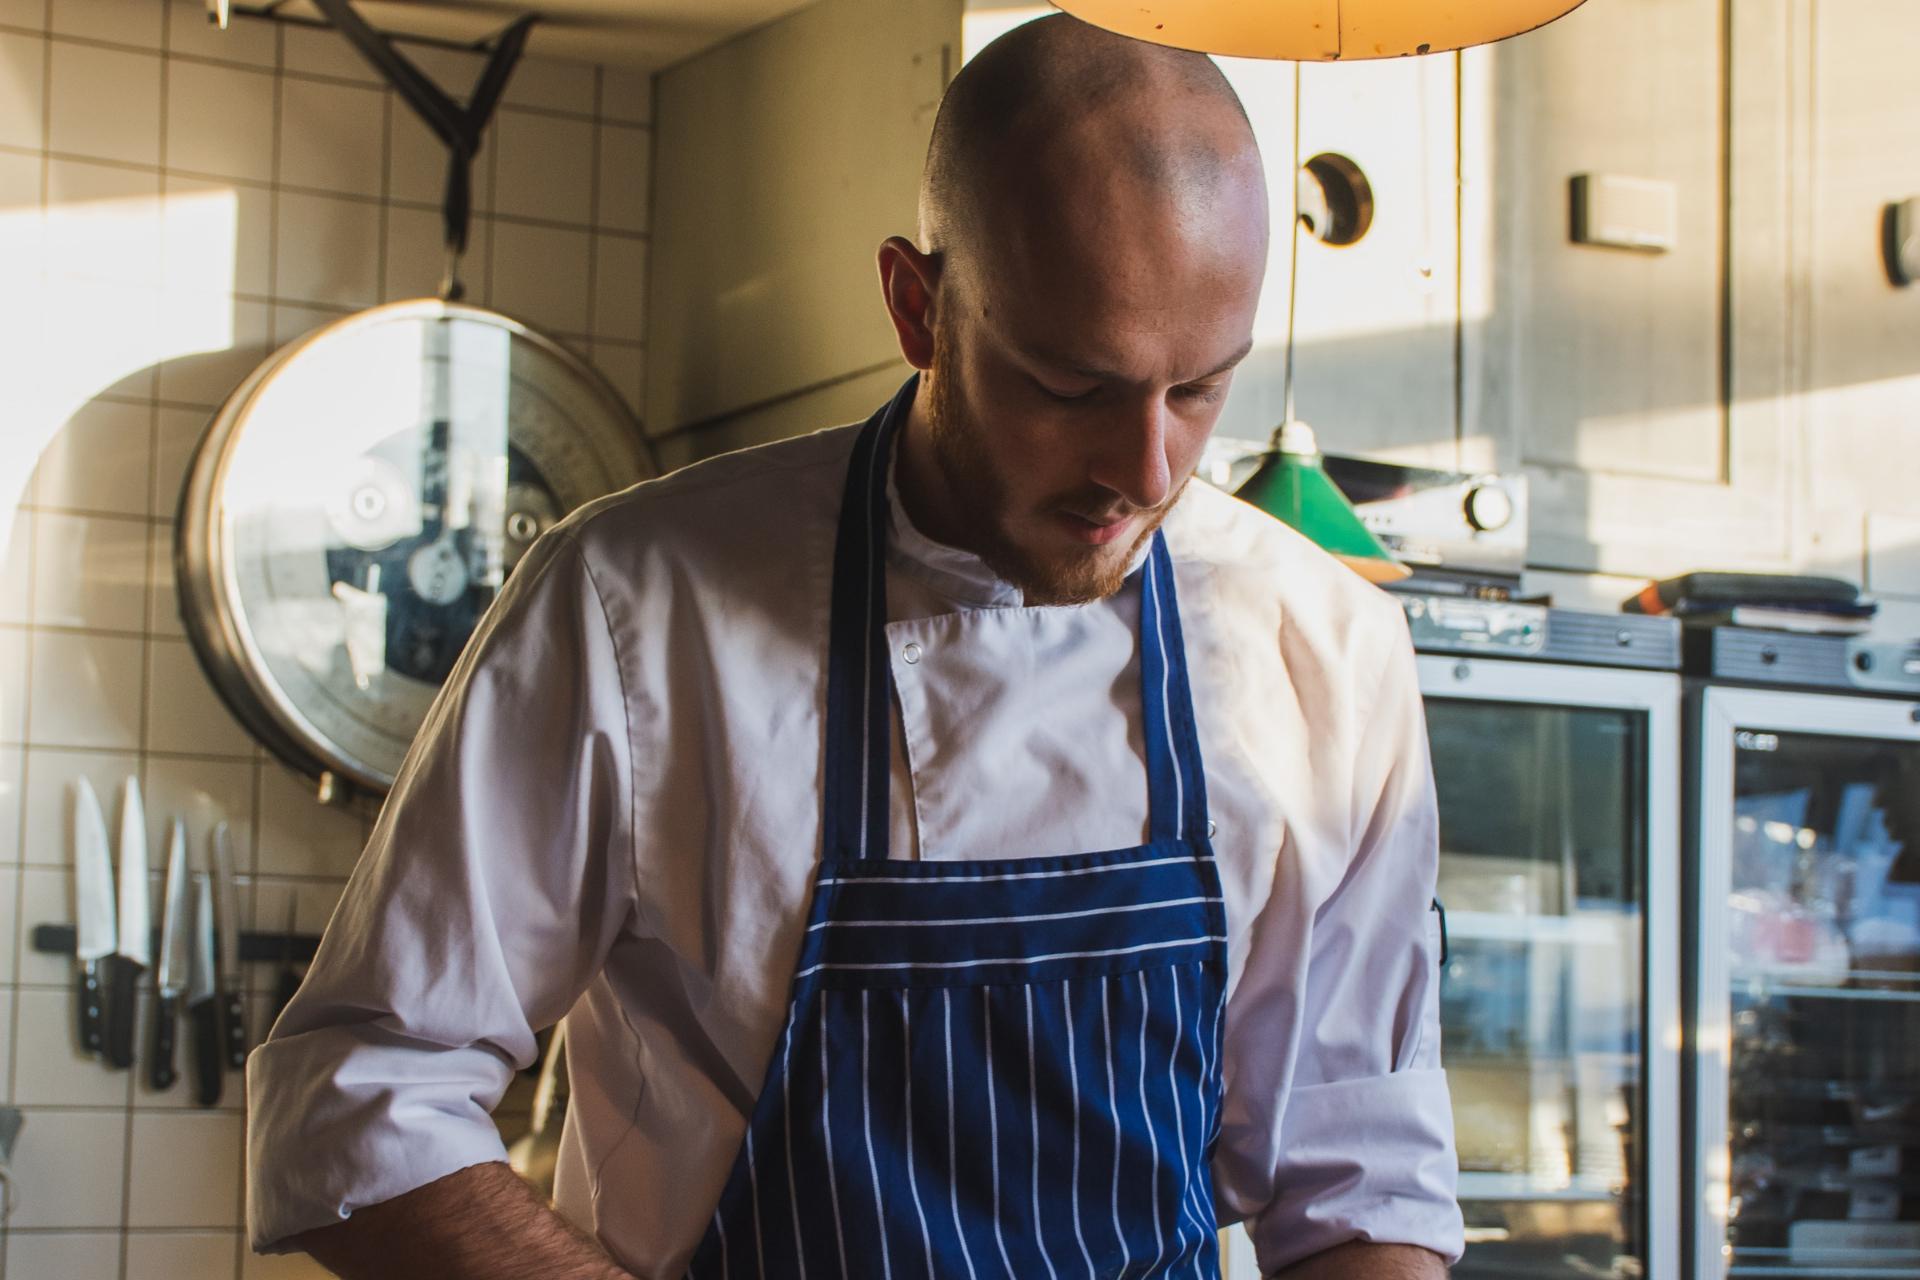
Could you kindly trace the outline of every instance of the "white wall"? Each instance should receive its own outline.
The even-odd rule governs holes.
[[[334,33],[239,18],[225,34],[209,28],[197,0],[0,0],[0,610],[0,1097],[27,1113],[13,1165],[18,1205],[0,1253],[5,1280],[202,1280],[320,1275],[304,1260],[256,1259],[242,1249],[241,1085],[230,1075],[220,1109],[191,1107],[184,1081],[163,1095],[76,1052],[70,962],[32,952],[26,940],[34,924],[72,920],[68,818],[73,777],[89,776],[115,819],[120,779],[142,779],[154,849],[170,817],[184,815],[196,852],[216,820],[232,824],[248,927],[278,929],[294,893],[303,931],[321,929],[364,841],[360,819],[316,804],[302,781],[264,756],[224,710],[200,674],[179,624],[170,563],[173,510],[190,450],[219,400],[270,349],[353,308],[434,291],[439,275],[440,147]],[[468,297],[532,321],[595,362],[637,411],[643,393],[651,85],[648,77],[590,66],[527,60],[514,77],[478,168]],[[479,67],[476,57],[426,50],[418,58],[451,91],[464,95]],[[253,965],[252,1031],[259,1037],[274,967]]]

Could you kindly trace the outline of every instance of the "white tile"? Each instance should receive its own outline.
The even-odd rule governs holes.
[[[59,430],[43,449],[34,480],[34,500],[42,505],[126,515],[148,514],[153,410],[145,405],[98,400],[86,404]]]
[[[503,105],[531,107],[588,114],[594,110],[596,68],[589,64],[530,57],[521,59],[501,98]]]
[[[181,617],[179,592],[174,559],[174,538],[171,532],[163,529],[157,533],[151,544],[151,552],[148,630],[158,636],[184,637],[186,633]]]
[[[7,909],[0,910],[0,994],[5,996],[5,1023],[0,1029],[10,1038],[12,1026],[12,988],[6,984],[14,982],[19,918],[10,904]],[[8,898],[18,901],[20,870],[17,866],[0,867],[0,885]],[[0,1097],[11,1097],[11,1050],[0,1061],[0,1081],[8,1092],[0,1093]]]
[[[251,759],[253,740],[229,713],[209,683],[188,643],[157,637],[151,643],[146,747],[150,751],[173,752]]]
[[[284,298],[355,308],[371,305],[378,295],[380,205],[372,203],[282,191],[276,197],[278,211],[276,295]]]
[[[176,59],[170,66],[167,90],[166,161],[167,169],[264,182],[273,181],[275,82],[271,73]]]
[[[144,631],[147,614],[147,580],[152,526],[146,519],[76,515],[48,511],[39,514],[36,530],[34,614],[36,625],[138,633]]]
[[[187,460],[216,409],[270,353],[270,307],[263,302],[221,296],[217,301],[195,298],[196,305],[214,305],[231,316],[226,346],[175,356],[163,362],[158,373],[158,397],[161,401],[198,405],[204,409],[185,412],[181,431],[169,437],[169,414],[183,411],[163,406],[160,410],[160,430],[155,453],[153,511],[160,516],[174,513]]]
[[[282,65],[288,72],[345,79],[378,86],[385,85],[380,74],[340,32],[331,29],[286,23],[282,29]]]
[[[0,989],[0,1098],[12,1099],[12,1044],[13,1022],[12,1015],[16,993],[10,989]],[[0,922],[0,931],[10,938],[12,926],[10,922]],[[11,911],[0,914],[11,915]]]
[[[272,346],[276,349],[298,338],[335,322],[343,316],[351,314],[354,308],[317,306],[275,302],[270,309],[270,326]]]
[[[46,223],[48,273],[56,282],[68,280],[93,280],[125,285],[155,286],[161,279],[163,235],[161,186],[157,174],[80,161],[54,160],[48,164]]]
[[[69,278],[51,290],[41,321],[56,361],[49,370],[77,400],[89,395],[152,396],[158,360],[177,337],[162,324],[159,286],[130,285],[112,281]]]
[[[22,862],[21,827],[24,805],[23,799],[25,751],[21,746],[0,746],[0,865]],[[0,942],[0,983],[6,980],[4,968],[11,949]],[[0,905],[0,922],[7,921],[14,912]],[[9,897],[15,892],[11,877],[0,880],[6,885]]]
[[[383,154],[379,143],[383,133],[384,91],[375,88],[287,78],[282,84],[279,180],[282,184],[378,198],[382,192]]]
[[[604,119],[646,124],[652,120],[652,77],[650,73],[627,68],[604,66],[602,70],[600,110]]]
[[[333,1280],[333,1275],[305,1253],[270,1255],[261,1255],[248,1251],[242,1259],[241,1280]]]
[[[66,962],[69,980],[63,990],[23,989],[17,992],[16,1036],[19,1050],[15,1067],[15,1102],[23,1106],[127,1106],[130,1096],[129,1072],[108,1067],[102,1059],[81,1050],[78,1043],[77,999],[71,978],[73,962]],[[143,1064],[146,1056],[145,1042],[135,1039],[135,1054]]]
[[[388,128],[390,154],[388,196],[392,199],[440,207],[443,201],[448,167],[448,150],[404,101],[395,99]],[[477,213],[491,210],[492,171],[495,148],[494,128],[489,127],[482,139],[480,154],[473,160],[471,171],[472,208]]]
[[[0,26],[9,26],[29,29],[35,31],[44,31],[46,24],[46,12],[48,0],[0,0]]]
[[[59,955],[37,951],[31,946],[35,926],[42,924],[71,925],[75,923],[73,880],[70,870],[26,866],[19,870],[19,933],[13,979],[22,984],[43,984],[51,987],[70,988],[74,977],[74,958],[70,955]]]
[[[24,628],[0,627],[0,742],[17,743],[24,741],[26,704],[28,695],[27,670],[31,633]]]
[[[640,418],[644,411],[645,375],[645,348],[639,345],[597,339],[592,345],[592,363],[607,379],[635,417]]]
[[[10,227],[5,240],[11,245],[15,242],[15,233],[10,229],[13,222],[26,219],[29,211],[40,205],[43,189],[43,166],[40,156],[8,152],[0,154],[0,212],[7,216]],[[0,123],[5,121],[6,105],[0,100]]]
[[[72,1112],[28,1110],[16,1147],[11,1170],[18,1193],[12,1227],[120,1227],[126,1159],[125,1137],[126,1121],[123,1112]],[[69,1277],[113,1275],[117,1270],[118,1235],[116,1230],[113,1270],[42,1270],[30,1265],[28,1276]],[[13,1276],[20,1241],[31,1238],[14,1233],[9,1240],[9,1276]]]
[[[185,822],[190,863],[198,870],[211,867],[211,832],[222,820],[229,825],[236,869],[244,871],[252,861],[254,764],[251,760],[233,761],[190,760],[149,756],[144,780],[151,849],[162,849],[174,817]]]
[[[645,242],[607,235],[596,237],[593,333],[595,337],[640,343],[646,336],[646,279],[648,246]]]
[[[166,4],[155,0],[52,0],[49,29],[52,33],[158,50],[161,46]]]
[[[4,552],[0,552],[0,624],[25,625],[30,619],[34,512],[16,508],[5,534]]]
[[[18,1280],[72,1280],[117,1276],[119,1271],[121,1233],[116,1230],[109,1232],[13,1234],[6,1246],[7,1274]]]
[[[239,1232],[180,1233],[176,1232],[157,1233],[134,1231],[128,1234],[125,1280],[232,1280],[238,1274]]]
[[[264,188],[220,180],[201,180],[169,174],[163,180],[163,285],[168,294],[268,294],[271,290],[272,192]],[[170,316],[181,316],[181,307],[195,308],[189,315],[199,327],[195,331],[215,338],[222,334],[217,314],[201,321],[200,302],[188,295],[177,302],[170,296],[164,302]]]
[[[45,40],[39,37],[0,31],[0,144],[38,149],[44,145]]]
[[[144,165],[159,164],[160,59],[155,55],[54,41],[52,49],[50,95],[49,146],[54,151]]]
[[[406,57],[435,84],[463,106],[470,101],[472,92],[487,63],[486,55],[476,52],[425,45],[406,45],[402,50]],[[412,110],[402,102],[395,101],[396,110]]]
[[[228,29],[222,30],[212,21],[205,0],[169,0],[169,49],[172,54],[214,59],[271,70],[276,68],[277,41],[276,23],[271,20],[232,13]]]
[[[595,220],[599,227],[644,233],[649,226],[649,192],[651,157],[651,132],[646,129],[604,123],[600,128],[598,155],[598,206]]]
[[[497,149],[494,212],[584,226],[592,222],[592,183],[594,159],[594,127],[591,122],[501,109],[493,124]]]
[[[128,1226],[193,1226],[226,1227],[239,1225],[239,1197],[243,1141],[241,1117],[221,1112],[197,1113],[136,1112],[132,1123],[130,1196],[127,1209]]]
[[[440,213],[391,205],[387,209],[386,276],[382,295],[385,302],[437,295],[445,269],[444,232]],[[479,293],[480,276],[485,265],[491,228],[491,221],[477,217],[470,222],[468,246],[460,265],[460,277],[471,296]]]
[[[46,745],[130,749],[139,747],[143,640],[78,633],[34,632],[32,644],[32,683],[29,713],[34,742]]]
[[[74,752],[29,746],[26,757],[24,861],[30,865],[71,867],[73,860],[75,786],[84,777],[100,801],[111,832],[117,832],[117,809],[124,782],[138,770],[139,758],[132,753]]]
[[[317,938],[323,934],[338,906],[346,881],[344,875],[333,879],[258,877],[253,928],[263,931],[284,932],[287,928],[289,903],[293,906],[293,932]],[[261,989],[271,990],[275,976],[267,967],[261,967],[258,973],[268,980]]]
[[[496,222],[493,227],[490,296],[492,306],[541,330],[585,333],[587,320],[588,232]]]
[[[164,407],[157,410],[158,425],[155,454],[153,508],[156,515],[171,516],[177,511],[186,476],[212,416],[212,410]],[[163,531],[159,539],[171,550],[172,540],[171,531]]]
[[[275,761],[261,766],[256,871],[261,876],[301,876],[344,879],[350,875],[364,845],[364,826],[357,812],[319,803],[312,781]],[[263,919],[278,918],[263,912]]]

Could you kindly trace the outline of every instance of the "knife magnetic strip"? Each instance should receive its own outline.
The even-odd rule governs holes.
[[[242,962],[270,963],[286,960],[304,962],[312,959],[320,940],[317,935],[242,930],[239,941],[239,957]],[[75,926],[63,924],[36,924],[32,930],[31,943],[33,950],[44,953],[73,955],[76,947]],[[159,929],[153,932],[155,954],[159,948]]]

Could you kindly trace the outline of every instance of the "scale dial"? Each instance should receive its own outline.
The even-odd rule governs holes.
[[[436,693],[507,575],[537,537],[575,507],[654,475],[637,422],[599,375],[556,343],[495,312],[424,298],[349,316],[277,352],[238,388],[214,418],[190,466],[178,520],[176,568],[187,630],[214,684],[235,714],[272,750],[302,771],[376,795],[387,791]]]

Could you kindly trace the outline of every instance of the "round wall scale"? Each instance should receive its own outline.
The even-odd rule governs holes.
[[[330,790],[383,795],[470,635],[516,563],[538,537],[576,507],[656,474],[637,422],[598,373],[556,343],[497,313],[455,302],[421,298],[354,313],[282,349],[249,376],[215,415],[191,463],[179,510],[175,561],[185,626],[204,668],[229,708],[271,751]]]

